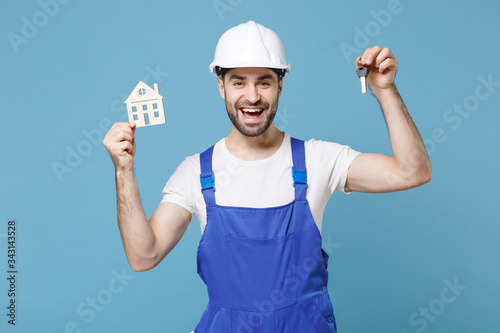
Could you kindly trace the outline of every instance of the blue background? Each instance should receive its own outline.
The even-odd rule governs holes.
[[[331,254],[330,288],[340,332],[483,332],[500,332],[500,225],[499,185],[500,149],[499,112],[500,86],[486,88],[479,77],[500,82],[498,1],[401,1],[394,9],[391,1],[255,1],[233,0],[207,1],[68,1],[64,4],[50,0],[6,2],[0,5],[0,96],[1,105],[0,248],[0,328],[1,332],[190,332],[195,326],[207,302],[205,287],[197,275],[195,257],[201,230],[195,218],[177,247],[155,270],[136,274],[127,264],[117,225],[113,164],[100,141],[110,123],[126,119],[123,101],[141,79],[150,85],[157,81],[164,99],[167,124],[137,129],[136,174],[146,215],[150,216],[160,202],[163,185],[184,157],[197,153],[229,133],[230,125],[213,76],[207,71],[219,36],[228,28],[251,19],[276,31],[283,41],[292,70],[285,80],[276,126],[301,139],[315,138],[346,144],[359,151],[391,154],[388,132],[375,97],[361,95],[353,59],[367,47],[377,44],[390,47],[401,64],[395,81],[428,149],[433,167],[433,181],[417,189],[389,194],[334,194],[327,207],[322,231],[327,251]],[[7,325],[7,220],[17,219],[18,281],[17,326]],[[449,109],[467,103],[469,110],[462,116]],[[464,286],[453,295],[445,281]],[[442,292],[449,298],[455,295],[453,302],[443,303]],[[346,45],[359,51],[345,52]],[[483,100],[474,97],[478,88]],[[427,317],[419,312],[429,308]]]

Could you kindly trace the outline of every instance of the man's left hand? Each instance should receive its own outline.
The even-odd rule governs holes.
[[[383,48],[379,46],[375,46],[365,50],[364,54],[356,59],[356,67],[358,68],[362,66],[367,67],[369,70],[367,81],[373,93],[377,94],[378,91],[388,89],[394,87],[394,80],[398,66],[398,62],[389,48]]]

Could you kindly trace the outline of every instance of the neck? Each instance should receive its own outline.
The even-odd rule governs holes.
[[[285,133],[280,131],[272,124],[266,132],[259,136],[255,137],[249,137],[242,134],[233,126],[230,134],[225,139],[226,147],[231,154],[240,159],[245,160],[259,160],[267,158],[273,155],[281,146]]]

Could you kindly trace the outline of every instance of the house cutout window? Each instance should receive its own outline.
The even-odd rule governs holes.
[[[147,109],[147,105],[145,104],[141,105],[143,106],[143,110],[146,111]]]
[[[137,107],[136,106],[132,106],[132,110],[133,112],[137,112]]]
[[[140,95],[145,95],[146,94],[146,90],[144,88],[140,88],[138,91]]]
[[[157,118],[159,117],[159,112],[157,111],[154,112],[154,117]]]
[[[145,125],[149,125],[150,123],[149,118],[149,114],[147,113],[145,113],[144,116]]]
[[[138,120],[138,115],[136,114],[134,114],[133,117],[134,120]]]
[[[158,109],[157,103],[153,103],[153,105],[152,103],[153,109]]]

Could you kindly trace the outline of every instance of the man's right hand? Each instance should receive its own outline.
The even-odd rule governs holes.
[[[117,218],[120,231],[127,258],[132,268],[136,271],[145,271],[151,269],[160,263],[163,259],[179,242],[191,220],[192,214],[184,208],[174,203],[164,202],[160,204],[149,221],[146,216],[141,202],[137,184],[133,172],[134,157],[136,149],[134,137],[136,125],[134,122],[117,122],[110,129],[103,140],[104,145],[108,151],[116,169],[117,209]]]
[[[136,126],[135,122],[116,122],[110,129],[103,139],[103,143],[107,150],[115,166],[116,170],[130,171],[133,169],[134,159],[136,148],[135,139],[134,137]]]

